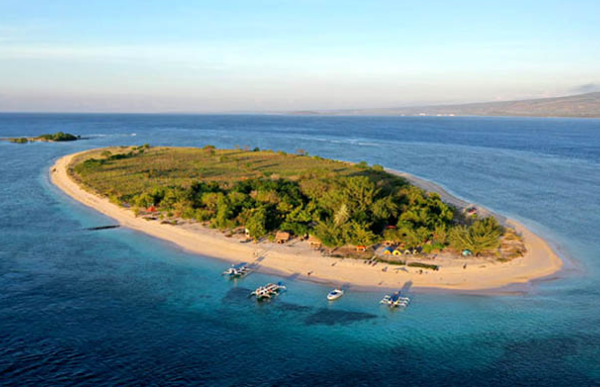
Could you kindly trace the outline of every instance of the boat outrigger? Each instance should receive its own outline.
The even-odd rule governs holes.
[[[386,295],[380,302],[380,304],[382,304],[386,305],[391,308],[398,307],[407,307],[410,301],[411,300],[407,297],[402,297],[400,292],[398,291],[391,295]]]
[[[342,296],[343,296],[344,292],[342,289],[337,288],[328,293],[327,298],[327,300],[332,301],[336,300]]]
[[[232,266],[221,274],[226,275],[227,275],[233,278],[239,278],[244,276],[250,273],[251,269],[249,265],[244,262],[241,263],[232,265]]]
[[[257,300],[263,300],[270,299],[279,295],[279,294],[287,289],[282,283],[281,281],[276,284],[270,283],[264,286],[261,286],[251,293],[250,296],[255,296]]]

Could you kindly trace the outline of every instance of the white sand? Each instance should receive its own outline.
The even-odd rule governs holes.
[[[508,218],[507,223],[523,236],[527,251],[526,256],[502,263],[487,260],[440,257],[430,262],[441,266],[439,271],[423,270],[380,263],[373,267],[365,265],[362,260],[323,257],[320,253],[311,249],[306,242],[295,241],[282,245],[266,242],[258,243],[240,243],[240,239],[226,237],[218,231],[209,229],[198,224],[170,225],[135,217],[132,211],[110,203],[108,199],[87,192],[69,177],[66,167],[78,153],[61,157],[50,170],[52,182],[72,198],[118,221],[121,225],[174,243],[191,252],[235,262],[255,262],[257,253],[262,259],[258,265],[265,270],[272,270],[284,275],[307,277],[309,271],[311,280],[362,287],[400,288],[410,281],[413,287],[418,287],[476,291],[492,289],[518,283],[524,283],[554,274],[562,267],[562,261],[544,240],[515,221]],[[387,265],[387,272],[382,271]]]

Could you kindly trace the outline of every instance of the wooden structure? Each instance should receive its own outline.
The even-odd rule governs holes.
[[[289,232],[280,231],[276,233],[276,241],[278,244],[282,244],[285,243],[290,240],[291,236]]]
[[[321,240],[318,238],[312,235],[310,235],[308,239],[308,241],[311,247],[315,249],[317,249],[321,248],[322,244]]]

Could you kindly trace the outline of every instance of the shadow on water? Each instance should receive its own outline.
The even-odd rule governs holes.
[[[250,294],[252,290],[247,288],[241,287],[235,287],[231,288],[221,300],[222,304],[236,304],[247,303]]]
[[[102,230],[119,228],[121,226],[119,225],[109,225],[105,226],[102,226],[86,228],[85,230],[88,231],[97,231]]]
[[[279,302],[276,304],[276,308],[283,311],[288,312],[309,312],[313,310],[313,307],[296,304],[292,303],[284,302]]]
[[[328,325],[330,326],[338,324],[343,325],[347,325],[354,322],[370,320],[376,318],[377,316],[369,313],[348,311],[326,309],[321,307],[318,311],[312,314],[305,319],[305,325]]]

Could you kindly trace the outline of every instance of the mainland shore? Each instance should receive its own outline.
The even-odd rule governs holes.
[[[361,259],[344,259],[328,257],[313,249],[305,242],[295,239],[283,245],[270,242],[250,243],[241,243],[240,239],[226,236],[218,230],[210,229],[196,223],[172,225],[136,217],[132,211],[112,203],[106,198],[95,195],[85,190],[69,176],[68,167],[74,159],[85,151],[61,157],[50,169],[51,182],[74,199],[116,220],[121,225],[173,243],[189,252],[233,262],[255,262],[261,270],[274,272],[280,275],[351,287],[397,289],[409,284],[415,289],[428,288],[476,292],[500,288],[515,284],[522,284],[553,275],[561,269],[563,262],[546,241],[515,220],[503,219],[504,224],[512,228],[522,236],[527,251],[524,256],[505,262],[474,258],[438,257],[434,263],[440,267],[439,271],[425,270],[414,267],[399,268],[383,263],[375,266],[365,265]],[[422,188],[440,193],[445,201],[460,207],[466,203],[450,195],[432,183],[402,173],[398,173]]]

